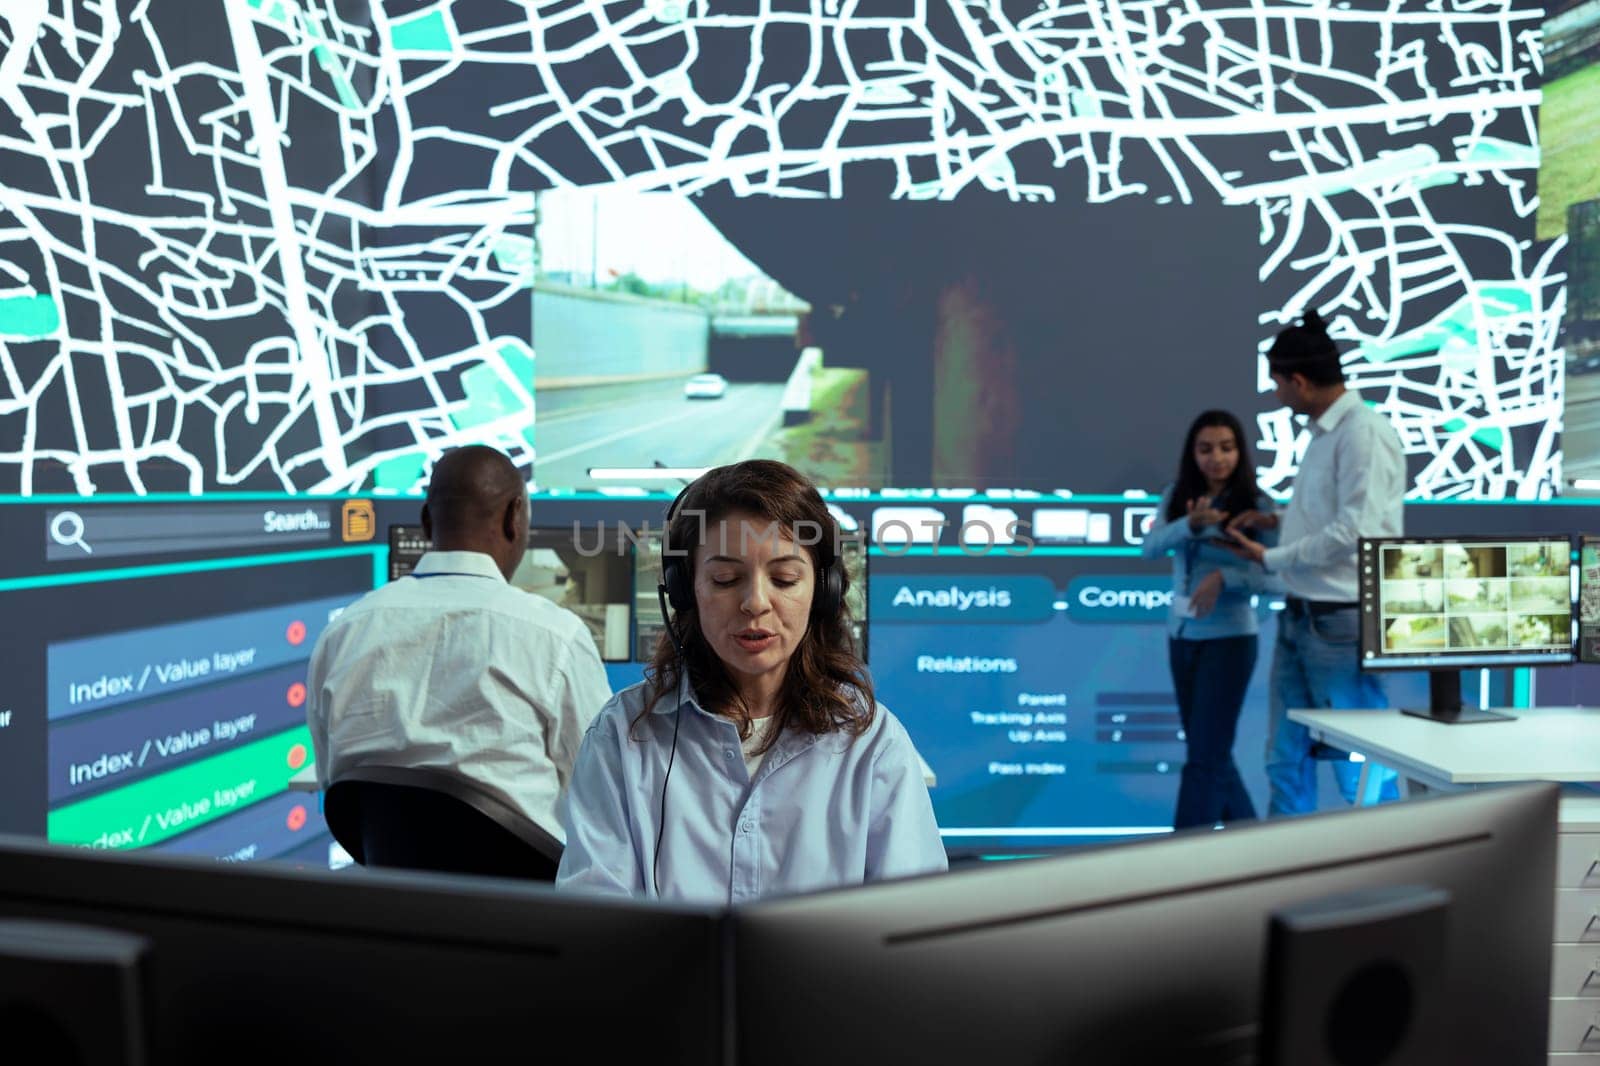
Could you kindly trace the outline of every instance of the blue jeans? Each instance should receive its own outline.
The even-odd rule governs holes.
[[[1317,809],[1317,761],[1329,759],[1340,791],[1347,802],[1355,803],[1361,765],[1350,761],[1348,753],[1312,741],[1306,727],[1287,719],[1288,709],[1381,708],[1389,705],[1378,677],[1360,671],[1359,646],[1359,608],[1351,607],[1313,614],[1288,608],[1281,613],[1271,672],[1270,717],[1266,761],[1270,790],[1269,816],[1309,813]],[[1398,798],[1397,781],[1392,771],[1387,771],[1380,798],[1385,800]]]
[[[1213,826],[1216,822],[1256,818],[1256,812],[1233,758],[1232,750],[1241,709],[1258,653],[1258,640],[1254,634],[1201,640],[1169,639],[1169,660],[1181,722],[1186,735],[1187,755],[1181,777],[1173,828]]]

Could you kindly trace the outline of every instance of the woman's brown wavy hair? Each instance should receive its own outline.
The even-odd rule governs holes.
[[[672,511],[665,538],[676,560],[687,567],[692,584],[694,556],[704,532],[732,512],[742,511],[777,524],[787,536],[800,542],[796,529],[822,531],[815,544],[806,545],[820,590],[824,566],[838,564],[846,593],[851,579],[839,558],[840,530],[814,485],[795,469],[775,460],[751,460],[710,470],[690,485]],[[766,752],[786,729],[818,735],[839,732],[860,736],[870,726],[875,712],[875,695],[852,635],[849,612],[841,596],[841,610],[828,617],[812,612],[805,635],[790,658],[774,712],[775,721],[760,750]],[[696,608],[674,613],[669,622],[681,642],[692,688],[703,705],[735,719],[742,740],[751,734],[750,716],[723,664],[701,632]],[[678,656],[668,634],[662,633],[645,674],[651,686],[651,698],[632,724],[637,725],[661,697],[676,691],[680,680]]]

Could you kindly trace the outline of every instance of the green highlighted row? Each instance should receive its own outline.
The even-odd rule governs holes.
[[[53,843],[116,849],[147,847],[254,804],[286,790],[289,778],[311,762],[309,730],[303,725],[234,750],[50,812],[46,836]]]

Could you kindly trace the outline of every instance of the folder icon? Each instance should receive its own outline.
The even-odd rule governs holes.
[[[369,541],[374,538],[376,525],[375,514],[372,503],[366,500],[348,500],[343,504],[341,529],[343,542],[360,542]]]

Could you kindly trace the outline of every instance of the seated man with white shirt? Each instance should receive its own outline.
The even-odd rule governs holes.
[[[527,549],[530,506],[525,483],[511,460],[492,448],[473,446],[448,451],[436,464],[420,519],[435,548],[424,555],[411,575],[371,592],[339,614],[320,637],[309,664],[307,715],[321,788],[356,766],[425,767],[453,771],[489,789],[560,840],[565,836],[554,812],[588,725],[612,694],[596,649],[584,624],[575,614],[507,583]]]

